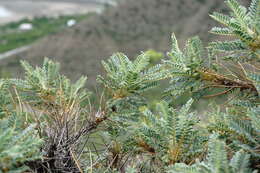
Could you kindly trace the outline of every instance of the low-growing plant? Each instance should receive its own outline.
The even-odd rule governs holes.
[[[45,59],[42,67],[34,67],[23,61],[22,64],[26,72],[24,79],[0,79],[0,86],[0,172],[20,172],[24,171],[45,172],[115,172],[130,173],[137,172],[202,173],[231,173],[235,172],[246,173],[256,173],[260,168],[260,143],[259,111],[260,73],[260,0],[252,0],[249,8],[242,6],[235,0],[227,0],[226,3],[232,11],[230,16],[218,13],[214,13],[210,16],[222,24],[225,28],[215,27],[210,32],[224,36],[229,41],[217,41],[210,43],[205,49],[199,37],[193,37],[187,41],[184,48],[180,50],[175,34],[172,35],[172,49],[168,54],[168,58],[163,58],[162,62],[157,64],[150,63],[155,53],[149,51],[141,54],[136,59],[132,60],[122,53],[116,53],[102,63],[106,72],[104,76],[97,76],[103,90],[97,107],[90,99],[90,93],[85,87],[86,78],[82,77],[74,83],[59,73],[59,64]],[[154,96],[152,88],[160,88],[160,81],[169,82],[167,89],[160,93],[161,99],[156,103],[150,98]],[[193,106],[203,99],[209,103],[203,111],[197,112]],[[179,105],[174,102],[184,95],[190,99],[185,105]],[[220,104],[214,103],[214,97],[224,96]]]
[[[224,142],[217,139],[215,135],[212,135],[210,140],[209,143],[209,148],[208,155],[205,162],[198,162],[191,166],[187,165],[183,163],[178,163],[173,166],[169,167],[167,172],[170,173],[211,173],[215,172],[232,173],[238,172],[245,173],[254,173],[258,171],[253,171],[249,169],[250,160],[249,162],[250,155],[245,153],[246,152],[240,151],[236,152],[230,161],[229,161],[225,148],[226,147]]]

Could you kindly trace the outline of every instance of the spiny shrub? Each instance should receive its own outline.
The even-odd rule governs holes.
[[[189,38],[182,50],[179,45],[174,33],[172,36],[172,48],[168,54],[168,58],[163,58],[160,63],[154,65],[153,58],[154,54],[148,51],[143,53],[133,60],[122,53],[116,53],[102,63],[106,72],[104,76],[99,75],[97,79],[104,92],[94,99],[99,101],[98,106],[92,106],[97,102],[91,100],[90,93],[85,88],[86,77],[82,77],[75,84],[59,73],[59,64],[46,59],[41,67],[33,67],[26,62],[21,62],[26,72],[24,79],[0,79],[0,172],[20,172],[24,171],[45,172],[94,172],[133,173],[137,172],[202,173],[231,173],[235,172],[246,173],[257,172],[260,168],[260,128],[259,124],[260,78],[260,0],[252,0],[249,8],[242,6],[235,0],[227,0],[226,3],[231,10],[230,15],[215,13],[209,16],[221,23],[221,27],[215,27],[209,32],[220,35],[227,41],[213,41],[206,48],[198,37]],[[203,100],[208,102],[203,111],[198,112],[193,108]],[[176,104],[179,98],[190,97],[185,105]],[[158,103],[153,103],[154,98],[158,93],[154,93],[154,88],[159,92]],[[159,85],[163,82],[168,84],[165,90]],[[215,97],[222,99],[222,103],[215,103]]]

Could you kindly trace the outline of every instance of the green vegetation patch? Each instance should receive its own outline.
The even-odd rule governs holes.
[[[40,17],[33,19],[24,19],[18,22],[13,22],[3,26],[0,26],[0,53],[2,53],[16,48],[30,44],[38,39],[50,34],[54,33],[66,27],[67,26],[67,22],[71,19],[76,20],[76,22],[78,22],[88,17],[90,15],[88,14],[84,14],[82,15],[66,16],[62,16],[55,18],[44,17]],[[33,28],[30,30],[21,30],[20,31],[19,26],[24,23],[28,23],[32,24]]]

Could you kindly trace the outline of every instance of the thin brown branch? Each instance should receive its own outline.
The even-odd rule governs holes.
[[[81,173],[83,173],[83,171],[80,166],[78,160],[76,159],[74,154],[72,150],[71,149],[70,147],[70,151],[72,158],[76,164],[77,167],[80,172]]]
[[[234,89],[235,88],[231,88],[225,91],[221,92],[220,92],[216,94],[209,95],[202,97],[205,98],[209,98],[218,96],[226,94]]]
[[[232,88],[232,89],[236,88],[240,88],[242,90],[249,90],[255,93],[257,93],[257,89],[255,87],[252,82],[248,81],[242,81],[238,79],[231,79],[224,76],[208,69],[204,69],[206,70],[197,70],[199,73],[202,80],[207,81],[213,83],[213,85],[218,85],[227,86],[227,88]]]

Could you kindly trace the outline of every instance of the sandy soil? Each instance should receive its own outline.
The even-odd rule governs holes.
[[[75,14],[91,12],[100,12],[102,9],[102,5],[88,2],[80,0],[67,1],[55,0],[50,1],[48,0],[36,0],[38,1],[32,0],[0,0],[0,24],[3,24],[8,22],[15,21],[19,20],[23,18],[31,18],[37,16],[53,16],[64,15]]]

